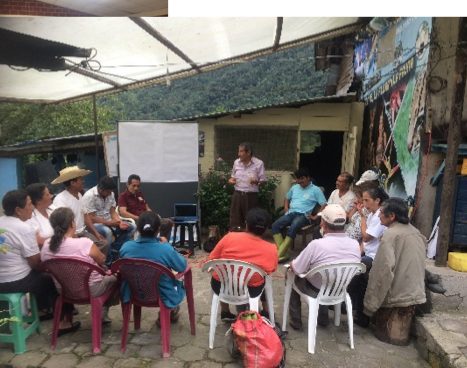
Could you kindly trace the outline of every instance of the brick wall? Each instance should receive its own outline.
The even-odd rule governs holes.
[[[0,15],[19,15],[42,16],[59,16],[63,17],[68,16],[94,16],[92,15],[73,10],[34,0],[0,0]]]

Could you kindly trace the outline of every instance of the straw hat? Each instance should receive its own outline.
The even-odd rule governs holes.
[[[64,169],[60,171],[59,177],[52,181],[51,184],[55,184],[62,183],[66,181],[90,174],[93,171],[82,169],[81,169],[77,166],[70,166],[72,167],[67,167]]]

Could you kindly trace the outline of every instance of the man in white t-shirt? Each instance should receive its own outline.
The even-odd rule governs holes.
[[[348,237],[344,232],[344,228],[346,221],[346,214],[344,209],[341,205],[335,204],[328,204],[324,210],[318,214],[321,218],[321,226],[324,231],[324,238],[313,240],[300,254],[297,258],[290,263],[290,268],[296,275],[303,274],[318,266],[323,264],[343,262],[360,262],[361,257],[359,245],[357,241]],[[321,280],[320,275],[315,275],[309,279],[295,276],[295,284],[300,291],[316,299],[316,297],[321,286]],[[299,294],[296,291],[292,290],[289,307],[289,313],[290,319],[288,324],[295,329],[302,329],[301,314],[301,303]],[[329,324],[328,311],[327,306],[320,306],[318,316],[318,325],[325,326]]]
[[[51,184],[63,183],[65,185],[66,189],[57,195],[54,200],[53,203],[55,207],[66,207],[71,209],[74,213],[76,226],[76,237],[86,237],[92,240],[103,254],[107,255],[109,246],[106,239],[96,231],[90,218],[84,214],[83,203],[83,197],[81,193],[84,189],[84,181],[83,176],[88,175],[92,171],[81,169],[77,166],[68,167],[60,171],[60,176],[54,180]],[[90,230],[86,231],[86,226]]]
[[[338,177],[336,181],[336,188],[331,194],[328,200],[328,204],[337,204],[342,205],[345,210],[348,218],[348,213],[353,207],[353,203],[356,198],[356,196],[350,187],[354,180],[353,176],[349,173],[343,171]]]

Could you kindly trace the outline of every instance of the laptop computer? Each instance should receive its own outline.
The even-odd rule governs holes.
[[[198,221],[198,205],[195,203],[175,203],[174,206],[174,221],[177,222],[194,222]]]

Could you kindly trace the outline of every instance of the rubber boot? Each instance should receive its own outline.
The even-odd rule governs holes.
[[[283,243],[279,246],[278,250],[278,254],[279,262],[283,262],[290,258],[289,252],[289,248],[292,243],[294,240],[291,238],[287,236],[286,237]]]
[[[284,242],[284,239],[281,233],[280,233],[273,235],[273,239],[275,243],[277,248],[279,249],[280,245]]]

